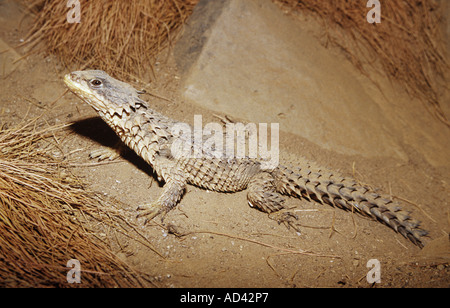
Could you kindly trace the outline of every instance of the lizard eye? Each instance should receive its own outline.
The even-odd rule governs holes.
[[[102,85],[102,81],[98,79],[92,79],[90,82],[91,85],[95,87],[100,87]]]

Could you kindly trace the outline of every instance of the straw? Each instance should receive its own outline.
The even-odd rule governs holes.
[[[58,148],[52,143],[57,135],[64,130],[64,125],[46,127],[38,124],[35,120],[9,129],[4,125],[0,125],[0,287],[132,287],[153,285],[148,275],[138,273],[115,255],[106,240],[109,230],[125,231],[121,233],[133,234],[132,227],[120,210],[94,193],[87,190],[79,179],[72,175],[69,169],[65,168],[62,160],[54,157],[58,152]],[[67,274],[71,268],[65,267],[70,259],[79,260],[81,267],[81,284],[70,284],[67,280]]]
[[[22,0],[35,15],[35,22],[24,43],[32,47],[43,41],[47,53],[56,54],[68,67],[81,69],[89,67],[104,70],[110,74],[129,81],[142,80],[149,80],[153,78],[152,67],[158,54],[172,43],[181,26],[192,11],[198,0],[178,0],[160,1],[156,0],[122,1],[106,0],[92,1],[80,0],[80,23],[68,23],[67,14],[70,9],[66,7],[67,1],[41,0]]]
[[[449,122],[441,108],[442,98],[448,89],[448,77],[449,65],[443,42],[441,30],[443,18],[441,9],[438,1],[428,0],[407,1],[399,0],[380,1],[381,5],[381,22],[372,24],[367,21],[366,16],[373,7],[366,8],[367,1],[294,0],[273,0],[294,11],[301,11],[315,16],[323,22],[326,28],[328,41],[342,49],[354,65],[367,75],[367,67],[380,67],[391,80],[397,80],[411,96],[420,98],[425,104],[427,109],[438,119],[450,126]]]

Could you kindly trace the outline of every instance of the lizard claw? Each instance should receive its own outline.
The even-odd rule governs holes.
[[[149,204],[145,205],[138,206],[137,211],[141,212],[137,214],[136,218],[144,217],[145,215],[146,219],[144,225],[149,221],[160,214],[164,211],[163,207],[156,201]]]
[[[269,219],[270,218],[276,221],[280,224],[283,223],[289,230],[291,226],[295,231],[300,232],[300,230],[296,224],[298,220],[298,215],[295,214],[289,211],[281,210],[280,211],[274,212],[269,215]]]
[[[127,147],[120,141],[119,141],[111,148],[112,147],[101,148],[94,150],[89,153],[89,158],[92,159],[96,159],[99,161],[107,160],[111,161],[116,159],[123,155],[127,150]]]
[[[117,159],[121,154],[117,150],[109,148],[101,148],[103,149],[98,149],[94,150],[89,153],[89,158],[92,159],[97,159],[98,161],[109,160],[111,161]]]

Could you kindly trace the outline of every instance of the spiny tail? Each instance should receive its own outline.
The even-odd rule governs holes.
[[[390,227],[421,248],[424,247],[420,237],[426,236],[427,232],[419,228],[419,221],[410,218],[407,213],[400,208],[397,203],[382,195],[377,194],[366,187],[360,185],[354,180],[346,178],[306,165],[304,168],[296,168],[292,170],[280,165],[274,173],[276,181],[277,190],[281,193],[307,199],[351,211],[355,211],[378,220]]]

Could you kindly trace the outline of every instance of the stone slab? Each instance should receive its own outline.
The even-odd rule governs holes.
[[[227,114],[244,121],[258,123],[280,123],[280,130],[298,135],[324,148],[346,155],[361,155],[367,157],[392,157],[405,161],[409,160],[404,147],[405,142],[420,151],[425,145],[417,143],[417,140],[425,140],[427,151],[425,155],[433,165],[447,164],[448,160],[442,153],[440,145],[449,135],[438,131],[440,140],[435,141],[436,129],[427,126],[428,116],[411,126],[408,121],[417,119],[416,114],[400,114],[410,102],[410,98],[396,90],[387,79],[381,81],[381,87],[387,85],[382,91],[349,62],[342,53],[324,47],[317,35],[320,25],[313,20],[300,20],[287,15],[270,0],[231,0],[209,1],[201,0],[190,19],[184,33],[175,48],[175,57],[182,77],[184,98],[209,109]],[[415,102],[419,109],[421,105]]]

